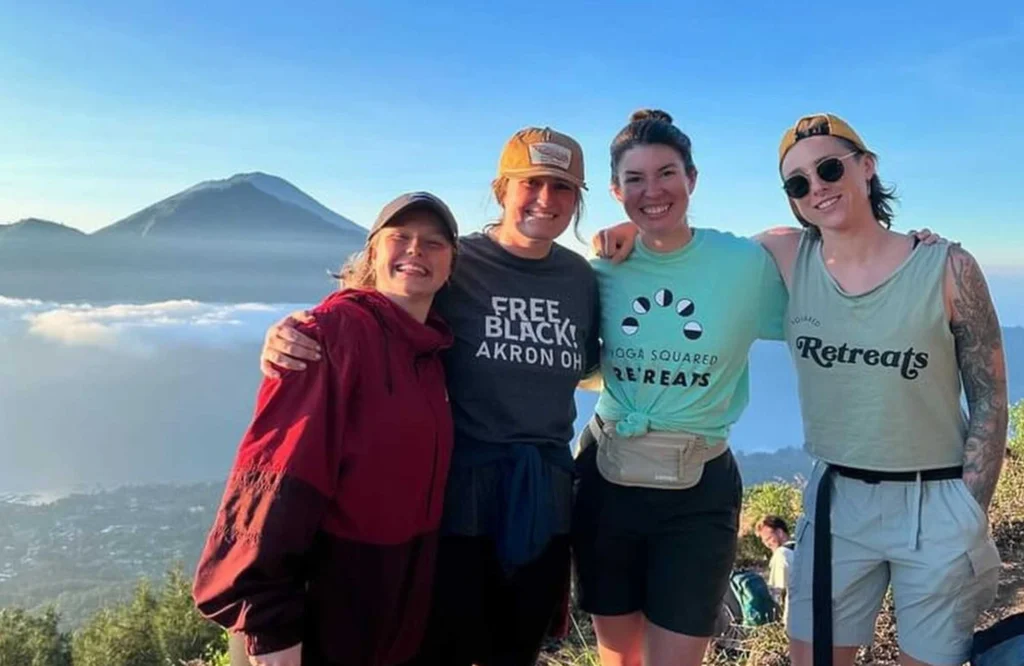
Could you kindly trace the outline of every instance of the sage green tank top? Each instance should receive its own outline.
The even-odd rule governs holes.
[[[901,265],[879,286],[861,295],[847,294],[827,271],[822,257],[820,236],[805,232],[801,239],[791,281],[785,333],[797,371],[806,450],[814,457],[834,464],[879,471],[915,471],[962,465],[967,422],[960,402],[961,386],[955,347],[943,301],[943,279],[949,244],[918,245]]]

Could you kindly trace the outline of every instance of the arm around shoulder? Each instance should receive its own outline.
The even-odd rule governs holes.
[[[803,232],[799,227],[774,227],[756,235],[752,238],[765,248],[773,258],[779,271],[787,285],[789,284],[801,236]]]

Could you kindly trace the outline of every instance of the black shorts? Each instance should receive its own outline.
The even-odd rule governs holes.
[[[738,524],[742,498],[742,482],[736,462],[730,450],[706,464],[700,483],[687,490],[666,490],[620,486],[604,480],[596,466],[597,445],[591,445],[577,458],[578,488],[573,520],[573,545],[581,608],[594,615],[613,616],[642,611],[649,621],[671,631],[695,637],[712,636],[718,609],[727,587],[737,548]]]

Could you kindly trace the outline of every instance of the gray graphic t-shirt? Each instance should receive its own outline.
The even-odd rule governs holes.
[[[455,448],[446,501],[443,530],[447,533],[496,536],[501,550],[515,547],[526,524],[535,525],[538,512],[553,523],[542,527],[545,533],[564,533],[568,528],[571,499],[571,458],[568,451],[576,415],[574,393],[580,379],[597,368],[599,361],[599,311],[596,275],[583,257],[556,244],[546,259],[523,259],[508,252],[486,235],[478,232],[461,238],[456,268],[449,287],[437,295],[436,308],[453,330],[456,342],[445,355],[448,387],[455,428]],[[545,462],[531,473],[533,487],[542,491],[542,497],[511,480],[525,453],[536,459],[534,449]],[[546,503],[526,510],[526,516],[516,516],[517,507],[539,501]]]
[[[548,257],[540,260],[523,259],[508,252],[486,235],[478,232],[461,238],[456,268],[449,287],[438,296],[436,308],[452,328],[456,341],[446,356],[446,368],[458,449],[475,441],[511,445],[522,444],[566,446],[572,436],[575,416],[574,393],[578,381],[599,363],[597,289],[594,272],[583,257],[556,244]]]

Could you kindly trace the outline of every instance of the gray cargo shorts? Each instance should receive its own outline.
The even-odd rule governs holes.
[[[988,518],[960,479],[917,482],[884,481],[872,483],[837,475],[832,476],[833,629],[835,646],[871,645],[876,621],[887,588],[892,584],[899,647],[911,657],[930,664],[958,666],[968,659],[976,620],[994,601],[1000,567],[999,555],[989,532]],[[797,640],[812,642],[813,515],[817,487],[825,467],[817,462],[804,493],[804,513],[795,530],[796,546],[790,575],[788,633]]]

